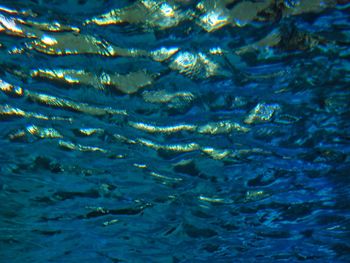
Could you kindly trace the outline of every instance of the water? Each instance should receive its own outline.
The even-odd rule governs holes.
[[[0,8],[0,45],[1,66],[0,85],[1,145],[0,262],[299,262],[346,262],[350,261],[349,178],[350,34],[349,1],[232,1],[3,1]]]

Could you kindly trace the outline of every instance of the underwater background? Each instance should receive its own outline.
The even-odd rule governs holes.
[[[350,2],[345,0],[204,0],[134,1],[46,0],[17,1],[1,0],[0,8],[0,262],[339,262],[350,262]]]

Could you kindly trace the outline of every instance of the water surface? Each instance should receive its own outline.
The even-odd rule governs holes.
[[[350,258],[349,183],[350,57],[350,7],[348,1],[286,1],[269,0],[259,1],[153,1],[149,0],[129,1],[0,1],[0,146],[0,262],[300,262],[348,262]]]

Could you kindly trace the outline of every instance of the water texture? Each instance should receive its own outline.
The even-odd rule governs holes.
[[[343,0],[258,0],[85,1],[81,0],[19,1],[1,0],[0,8],[0,262],[332,262],[350,262],[350,88],[350,2]]]

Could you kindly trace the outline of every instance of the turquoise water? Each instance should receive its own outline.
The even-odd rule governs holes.
[[[350,86],[350,6],[348,1],[271,1],[74,1],[4,1],[0,3],[0,162],[0,262],[341,262],[350,262],[350,198],[349,193],[350,153]]]

